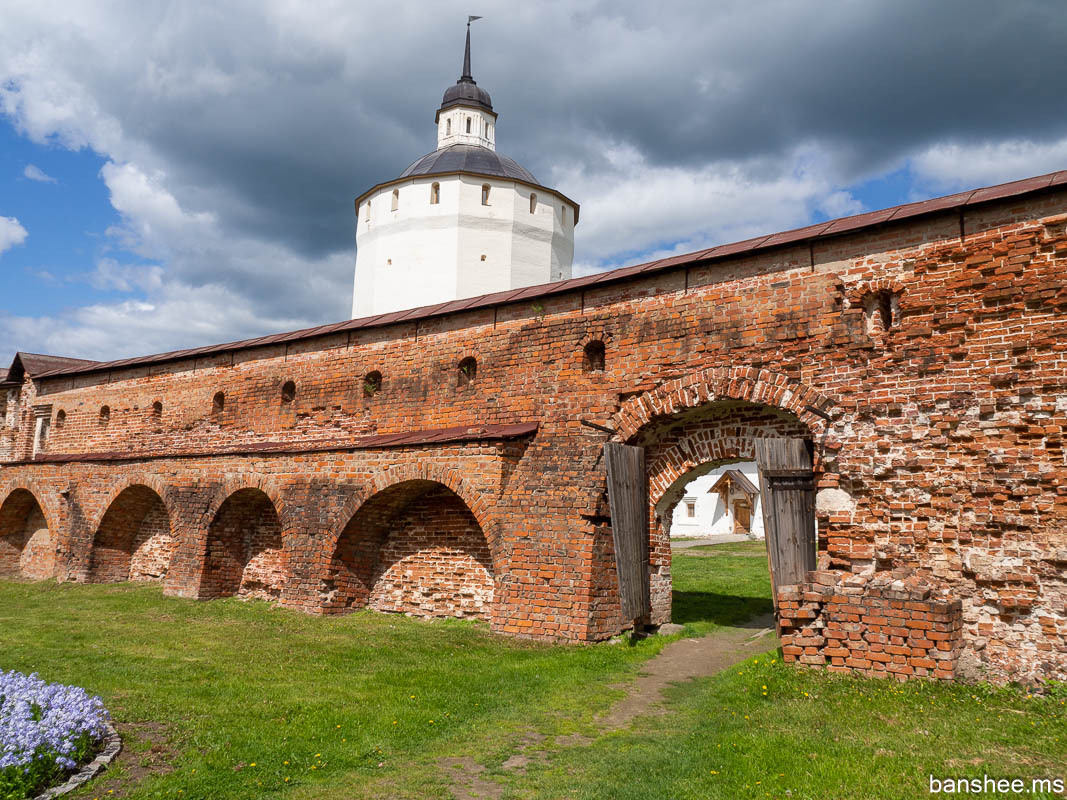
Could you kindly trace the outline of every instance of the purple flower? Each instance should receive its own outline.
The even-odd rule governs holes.
[[[95,742],[103,738],[110,717],[99,697],[90,695],[82,688],[43,681],[36,674],[26,675],[13,671],[0,673],[0,771],[23,768],[27,773],[33,761],[52,760],[64,770],[72,770],[77,764],[70,756],[88,741]]]

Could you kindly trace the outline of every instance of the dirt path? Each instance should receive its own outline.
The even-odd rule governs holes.
[[[713,675],[730,666],[774,647],[773,613],[749,620],[744,627],[723,628],[701,638],[682,639],[668,645],[655,657],[645,664],[638,679],[628,687],[626,696],[596,721],[599,735],[626,727],[641,715],[664,713],[662,691],[670,685]],[[453,795],[458,800],[495,800],[503,795],[504,785],[483,776],[486,768],[470,757],[443,759],[439,764],[451,773]],[[530,731],[523,736],[516,753],[503,763],[504,770],[522,773],[530,763],[545,761],[550,754],[539,748],[543,735]],[[594,740],[584,736],[575,735],[555,740],[555,748],[589,745]]]

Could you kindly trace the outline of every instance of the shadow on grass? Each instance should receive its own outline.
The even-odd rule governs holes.
[[[769,597],[749,597],[697,591],[674,591],[672,605],[672,621],[681,624],[707,622],[725,626],[747,627],[743,624],[754,618],[772,611],[773,605]]]

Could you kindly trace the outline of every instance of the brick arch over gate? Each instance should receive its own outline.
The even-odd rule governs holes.
[[[767,405],[792,413],[809,428],[813,437],[819,437],[829,424],[810,407],[832,416],[836,405],[829,397],[806,385],[779,373],[748,367],[717,367],[698,371],[665,383],[654,389],[627,400],[612,418],[617,440],[631,444],[645,427],[659,418],[702,406],[717,400],[732,399]]]
[[[44,571],[31,577],[42,579],[55,577],[59,560],[60,542],[59,538],[66,515],[60,509],[58,500],[53,493],[46,490],[31,479],[21,477],[15,480],[5,483],[0,491],[0,512],[16,492],[25,492],[32,497],[43,518],[47,533],[47,541],[41,544],[45,551],[41,553],[41,567]],[[24,543],[19,548],[21,554],[22,547],[29,543]],[[7,532],[0,530],[0,537]]]

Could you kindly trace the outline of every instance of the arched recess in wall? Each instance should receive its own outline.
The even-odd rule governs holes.
[[[89,582],[150,581],[161,581],[166,577],[176,544],[169,513],[162,499],[155,489],[142,484],[135,484],[124,489],[110,502],[95,533],[90,557]]]
[[[344,524],[324,570],[319,592],[322,612],[339,613],[366,606],[382,611],[400,612],[425,617],[462,617],[491,621],[496,591],[494,561],[489,539],[472,510],[460,495],[438,481],[417,478],[393,484],[365,500]]]
[[[0,577],[22,577],[37,580],[52,578],[55,572],[55,541],[47,521],[44,510],[34,494],[26,488],[17,488],[8,495],[0,506]]]
[[[243,488],[231,493],[218,508],[208,528],[205,557],[199,596],[203,599],[234,596],[272,600],[280,599],[288,574],[287,555],[283,546],[281,525],[278,512],[270,497],[259,488]]]

